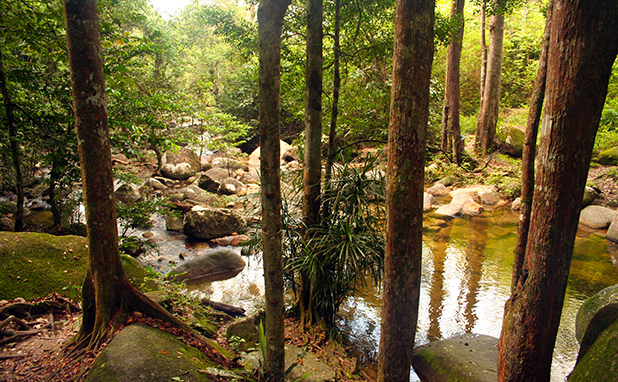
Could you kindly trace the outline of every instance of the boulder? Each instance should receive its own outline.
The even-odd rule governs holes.
[[[474,200],[474,196],[477,195],[477,188],[471,188],[469,189],[463,189],[457,190],[451,193],[453,197],[449,205],[442,206],[435,211],[435,214],[452,217],[456,217],[465,214],[475,216],[479,214],[483,211],[483,207]]]
[[[186,261],[171,271],[169,277],[173,278],[175,282],[180,282],[184,281],[188,284],[198,284],[202,283],[228,279],[236,276],[243,270],[246,264],[240,255],[235,251],[228,248],[220,247],[191,259]]]
[[[511,126],[499,126],[496,131],[495,142],[500,149],[507,154],[517,158],[521,158],[522,154],[525,135],[523,131],[515,127]]]
[[[618,146],[617,146],[606,150],[600,153],[599,154],[597,159],[600,164],[607,165],[611,165],[613,166],[618,165]]]
[[[241,230],[246,227],[246,222],[244,218],[232,210],[219,208],[214,208],[198,206],[194,206],[186,215],[183,230],[187,236],[199,239],[208,240],[230,235]]]
[[[436,200],[433,195],[430,194],[426,192],[425,191],[424,196],[423,211],[426,212],[431,210],[433,205],[436,203]]]
[[[193,184],[187,187],[184,192],[182,199],[185,200],[191,200],[199,202],[198,204],[202,203],[207,204],[211,202],[212,200],[216,198],[216,195],[206,191],[200,187]]]
[[[603,308],[594,318],[590,325],[589,331],[587,330],[580,349],[577,362],[573,371],[568,378],[569,382],[612,381],[618,380],[618,342],[618,304],[612,304]]]
[[[502,201],[502,197],[498,191],[494,186],[489,186],[488,188],[482,189],[478,191],[478,196],[480,200],[481,204],[492,205],[496,205]]]
[[[203,189],[213,193],[217,193],[220,186],[224,179],[228,178],[230,176],[230,172],[223,168],[218,167],[214,167],[202,173],[201,173],[198,179],[198,186]]]
[[[116,189],[114,193],[117,200],[126,203],[131,203],[136,201],[141,198],[141,194],[136,186],[128,183],[122,183]]]
[[[15,213],[17,209],[17,205],[15,202],[8,200],[3,200],[1,201],[0,202],[0,214],[2,214]]]
[[[422,381],[435,382],[459,381],[482,382],[495,382],[497,378],[497,351],[498,339],[487,335],[471,334],[464,334],[455,337],[427,344],[414,349],[412,357],[412,366]]]
[[[618,303],[618,284],[615,284],[600,291],[583,303],[578,310],[576,318],[575,337],[581,343],[589,325],[595,315],[607,305]]]
[[[175,336],[144,324],[136,324],[127,327],[120,331],[97,357],[85,380],[89,382],[108,381],[134,381],[163,382],[178,380],[187,381],[211,381],[212,377],[203,371],[212,370],[214,365],[201,351],[187,345]]]
[[[288,144],[289,148],[283,152],[283,153],[281,157],[282,160],[286,162],[299,161],[300,159],[299,152],[299,148],[296,146],[289,146]]]
[[[521,208],[522,203],[521,198],[520,196],[513,201],[511,205],[511,209],[514,211],[519,211]]]
[[[259,322],[264,319],[264,311],[259,311],[250,316],[235,320],[233,323],[228,326],[225,332],[225,336],[228,340],[237,350],[246,352],[252,349],[257,349],[259,345]]]
[[[165,215],[166,230],[171,231],[182,231],[183,229],[184,224],[184,220],[183,216],[175,215]]]
[[[167,187],[165,184],[158,180],[154,178],[151,178],[147,180],[146,184],[154,190],[159,190],[161,191],[167,189]]]
[[[434,185],[427,189],[427,194],[434,195],[432,196],[440,197],[448,195],[449,191],[445,185],[441,183],[435,183]]]
[[[162,160],[161,174],[167,178],[179,180],[185,180],[196,174],[197,172],[201,170],[201,166],[199,158],[196,153],[189,149],[185,148],[181,148],[177,154],[169,151],[164,154]]]
[[[457,176],[453,175],[448,175],[435,182],[438,183],[442,184],[446,187],[448,187],[459,181],[459,179]]]
[[[249,237],[241,234],[242,235],[233,235],[215,239],[211,240],[211,244],[214,244],[218,246],[238,246],[242,243],[248,241],[249,241]]]
[[[244,185],[238,180],[232,177],[228,177],[223,180],[220,185],[218,189],[218,194],[229,195],[237,195],[241,196],[246,195],[246,190]]]
[[[618,243],[618,214],[612,221],[608,229],[606,238],[614,242]]]
[[[219,167],[227,170],[233,172],[239,169],[246,171],[250,170],[249,169],[247,164],[234,159],[228,158],[224,158],[218,157],[220,158],[214,158],[211,163],[213,167]]]
[[[286,161],[286,154],[293,147],[281,139],[280,144],[280,162],[283,164],[291,161]],[[256,166],[256,167],[260,165],[260,147],[258,147],[250,154],[248,160],[248,164],[252,166]],[[291,157],[289,154],[287,157]]]
[[[239,181],[246,185],[249,184],[257,184],[259,183],[259,179],[260,177],[258,172],[254,170],[254,171],[245,172],[240,176]]]
[[[595,205],[591,205],[586,207],[581,211],[580,216],[579,223],[594,229],[607,229],[612,221],[618,213],[614,210],[609,208]]]
[[[582,204],[582,208],[591,205],[600,195],[598,191],[594,188],[589,186],[585,186],[584,194]]]

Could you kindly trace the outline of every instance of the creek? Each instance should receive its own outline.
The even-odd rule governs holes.
[[[420,302],[416,346],[458,334],[471,332],[499,337],[504,305],[509,295],[514,245],[515,247],[518,215],[507,208],[484,212],[478,216],[452,219],[439,217],[430,213],[425,215],[423,233],[423,260]],[[580,226],[577,235],[572,264],[552,366],[552,382],[564,381],[574,366],[579,346],[575,338],[575,319],[578,308],[585,300],[602,289],[618,282],[618,245],[605,239],[603,231],[587,230]],[[369,284],[358,295],[349,298],[341,308],[339,325],[349,337],[362,363],[375,371],[380,331],[381,290]],[[212,300],[242,307],[250,314],[260,306],[264,288],[261,261],[251,256],[247,261],[247,266],[236,278],[191,287],[189,292],[199,294]],[[209,244],[189,241],[183,235],[166,231],[164,222],[161,218],[150,231],[154,235],[150,240],[159,244],[158,249],[142,257],[142,262],[164,269],[179,261],[179,254],[186,258],[208,251]],[[413,373],[410,381],[419,381],[418,377]]]

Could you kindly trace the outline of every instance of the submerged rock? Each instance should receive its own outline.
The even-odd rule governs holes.
[[[189,284],[195,284],[228,279],[234,277],[240,273],[244,268],[246,264],[242,257],[233,250],[228,248],[218,248],[189,260],[188,260],[171,271],[169,276],[178,282],[185,281]]]
[[[483,382],[495,382],[497,378],[497,349],[498,339],[487,335],[471,334],[464,334],[447,339],[430,343],[414,349],[412,357],[412,366],[423,381],[435,382],[458,381]]]

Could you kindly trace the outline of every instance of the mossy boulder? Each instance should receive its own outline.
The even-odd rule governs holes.
[[[618,165],[618,146],[617,146],[606,150],[600,153],[599,154],[597,159],[600,164],[607,165]]]
[[[214,380],[207,371],[213,369],[213,363],[203,354],[198,350],[187,345],[172,335],[157,329],[141,324],[128,326],[120,332],[99,355],[93,364],[85,381],[92,382],[132,381],[165,382],[176,380],[189,381],[209,381]]]
[[[515,127],[511,126],[499,126],[496,131],[495,141],[499,148],[505,153],[517,158],[521,158],[523,150],[524,141],[525,135],[523,131]]]
[[[202,283],[228,279],[236,276],[245,268],[246,264],[243,258],[235,251],[229,248],[220,247],[186,261],[171,271],[168,277],[178,282],[184,281],[188,284],[198,284]]]
[[[575,338],[581,343],[588,327],[594,316],[607,305],[618,303],[618,284],[610,286],[597,293],[584,302],[578,310],[576,319]]]
[[[497,349],[498,339],[490,336],[475,334],[464,334],[447,339],[430,343],[414,349],[412,357],[412,366],[423,381],[438,382],[456,381],[465,382],[495,382],[497,378]]]
[[[3,260],[0,269],[0,299],[13,299],[19,297],[29,300],[39,297],[43,297],[53,292],[63,293],[73,298],[81,297],[81,288],[87,269],[87,260],[88,256],[87,239],[80,236],[57,236],[41,233],[22,232],[18,233],[8,232],[0,232],[0,256]],[[121,255],[121,261],[130,280],[139,288],[143,285],[146,274],[143,268],[136,260],[126,255]]]

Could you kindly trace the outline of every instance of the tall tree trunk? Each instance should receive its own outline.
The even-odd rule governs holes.
[[[262,0],[259,5],[258,12],[260,94],[259,99],[259,125],[261,150],[260,167],[261,171],[262,233],[265,286],[265,297],[266,375],[269,380],[282,381],[285,363],[284,354],[284,308],[281,221],[281,201],[279,164],[280,146],[280,50],[283,19],[290,0]]]
[[[435,4],[433,0],[398,0],[396,6],[393,59],[393,69],[390,112],[387,180],[386,203],[387,207],[386,226],[385,271],[378,376],[378,381],[409,381],[411,356],[416,332],[420,286],[422,242],[423,193],[427,126],[429,111],[429,88],[434,46],[433,36]]]
[[[306,229],[305,240],[310,248],[314,242],[313,237],[315,233],[315,228],[320,224],[321,166],[321,144],[322,128],[321,124],[322,82],[322,42],[323,30],[322,26],[323,10],[322,0],[307,0],[306,75],[305,139],[304,156],[304,171],[303,182],[304,186],[303,207],[303,219]],[[315,322],[320,318],[314,313],[315,307],[313,296],[311,277],[304,273],[301,277],[301,293],[300,300],[301,318],[304,323]]]
[[[499,110],[501,80],[502,62],[503,35],[504,29],[504,15],[499,13],[491,16],[489,29],[490,37],[490,42],[488,54],[487,70],[482,105],[477,123],[477,128],[476,147],[482,154],[486,154],[492,149],[495,136]]]
[[[548,64],[546,98],[538,163],[529,232],[521,274],[514,291],[507,302],[499,346],[498,367],[500,381],[549,381],[552,355],[560,319],[585,185],[595,137],[605,98],[612,65],[618,52],[618,3],[614,0],[556,0],[554,4]]]
[[[190,330],[186,325],[136,290],[128,280],[121,265],[118,247],[118,237],[112,174],[110,143],[106,107],[105,86],[99,36],[99,22],[96,0],[64,0],[65,16],[74,108],[78,139],[78,149],[80,158],[89,244],[88,274],[84,283],[83,298],[84,313],[82,326],[77,337],[78,345],[95,348],[124,321],[128,313],[139,310],[157,318],[167,319],[178,326]]]
[[[479,113],[482,108],[484,95],[485,83],[486,79],[487,59],[486,29],[486,14],[485,10],[486,6],[486,0],[481,0],[480,7],[480,15],[481,23],[480,21],[481,37],[480,43],[481,45],[481,65],[480,69],[479,94]],[[478,126],[477,124],[476,136],[479,136]]]
[[[518,237],[515,252],[512,282],[512,293],[521,273],[530,223],[531,208],[534,189],[534,168],[536,153],[536,143],[538,132],[538,128],[543,104],[546,85],[547,65],[547,60],[550,37],[553,4],[553,0],[550,0],[546,9],[546,21],[538,68],[533,93],[530,102],[529,110],[524,141],[522,160],[522,180],[521,207],[518,225]]]
[[[334,163],[336,150],[335,144],[336,140],[336,133],[338,114],[338,106],[341,80],[340,73],[340,56],[341,52],[340,39],[340,0],[335,0],[334,31],[334,45],[333,49],[334,53],[333,72],[333,94],[331,115],[329,135],[327,161],[326,161],[324,178],[325,178],[325,193],[326,200],[324,206],[323,216],[326,217],[330,214],[330,203],[328,203],[331,187],[330,183],[332,176],[332,168]]]
[[[460,23],[459,28],[448,47],[446,76],[445,85],[445,95],[443,119],[442,150],[448,152],[452,147],[453,159],[457,164],[461,163],[463,150],[463,142],[461,138],[460,127],[460,62],[464,29],[464,15],[463,15],[465,0],[453,0],[451,14],[451,19],[456,20]]]
[[[0,93],[2,94],[7,121],[12,160],[15,173],[16,202],[17,206],[15,216],[14,232],[22,231],[24,226],[24,205],[23,176],[21,166],[21,153],[14,115],[14,108],[8,88],[2,54],[2,50],[0,46]]]

